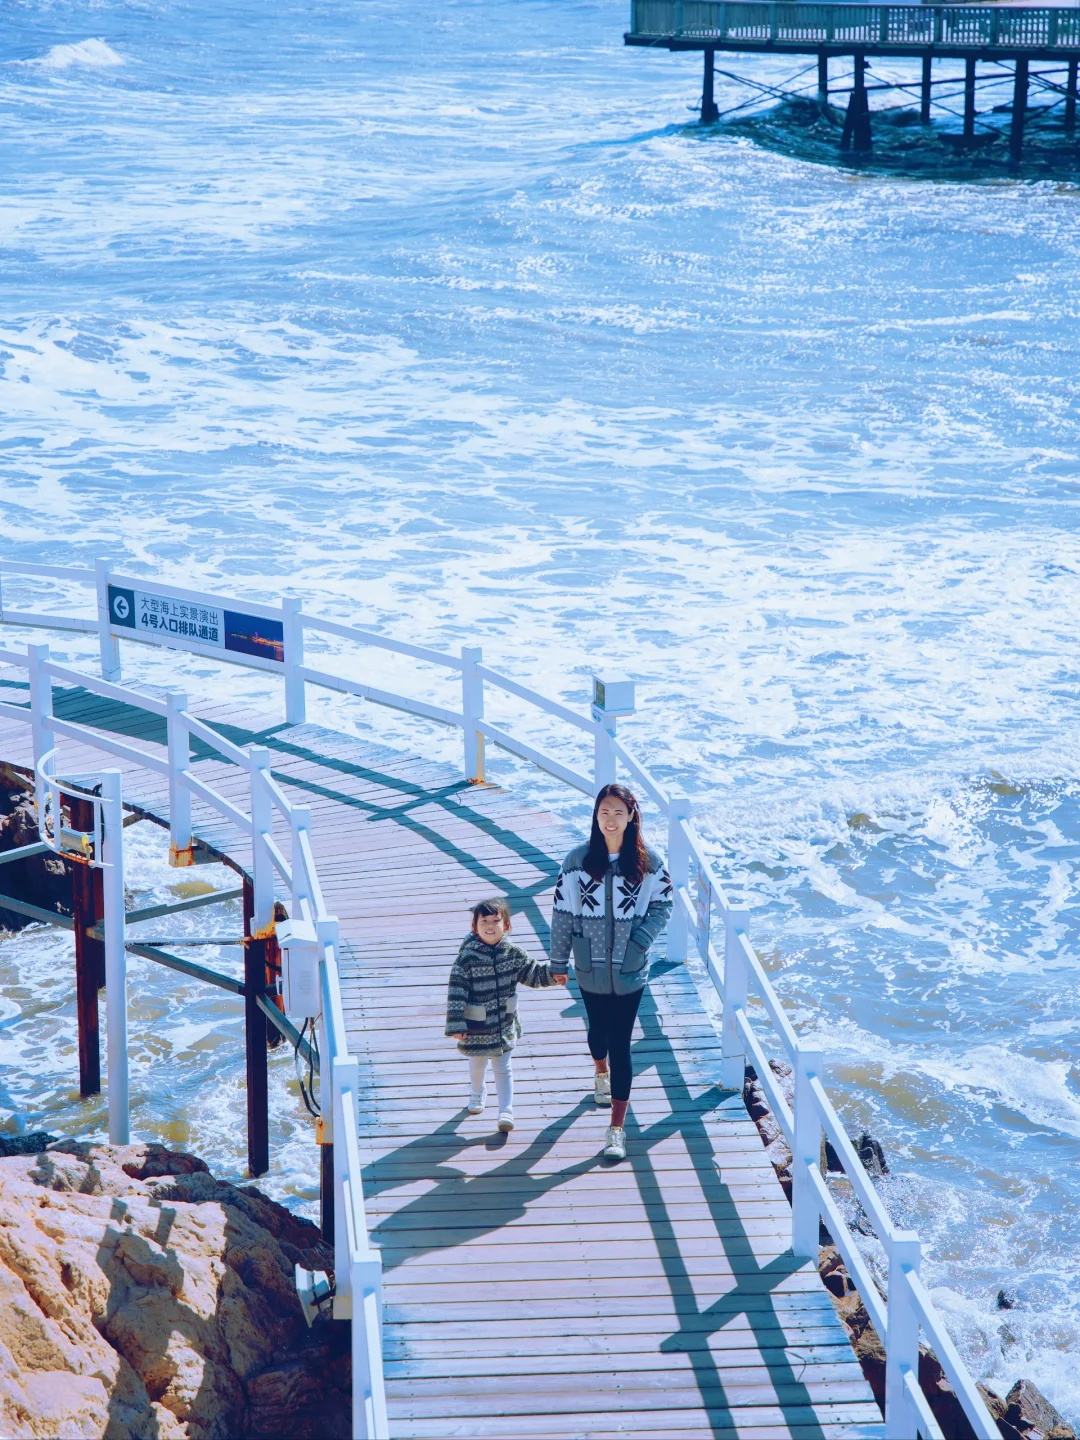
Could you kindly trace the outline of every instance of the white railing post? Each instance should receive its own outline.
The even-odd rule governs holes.
[[[300,838],[302,833],[307,833],[310,842],[311,818],[311,811],[309,806],[293,806],[290,815],[290,829],[292,880],[292,914],[294,918],[300,918],[302,914],[302,902],[306,901],[313,911],[313,897],[311,885],[303,860],[303,852]]]
[[[810,1081],[820,1077],[823,1066],[822,1051],[805,1047],[801,1043],[797,1046],[795,1058],[794,1117],[794,1142],[792,1148],[792,1250],[795,1258],[817,1260],[819,1245],[819,1208],[815,1189],[810,1176],[810,1167],[820,1167],[821,1125]]]
[[[886,1242],[888,1262],[887,1309],[886,1362],[886,1400],[885,1415],[887,1440],[908,1440],[918,1432],[918,1417],[908,1395],[905,1377],[909,1373],[918,1381],[920,1321],[909,1279],[911,1275],[918,1276],[920,1265],[920,1242],[914,1231],[898,1231]]]
[[[351,1185],[362,1186],[362,1178],[359,1174],[352,1176],[349,1171],[349,1152],[356,1149],[346,1143],[342,1096],[350,1091],[354,1101],[353,1115],[358,1114],[355,1105],[359,1088],[358,1061],[352,1057],[333,1057],[325,1054],[320,1060],[329,1073],[332,1102],[331,1111],[335,1128],[334,1143],[334,1239],[336,1287],[334,1305],[334,1318],[349,1318],[353,1313],[353,1297],[351,1287],[351,1255],[348,1242],[353,1223],[346,1213],[344,1180],[348,1178]],[[356,1237],[357,1241],[366,1243],[366,1237]]]
[[[286,720],[288,724],[303,724],[306,720],[306,703],[305,682],[300,672],[304,662],[303,623],[301,617],[302,601],[294,596],[282,599],[285,682]]]
[[[184,784],[182,778],[190,762],[190,737],[187,722],[187,696],[181,692],[171,691],[166,694],[167,716],[167,739],[169,768],[170,866],[187,867],[194,864],[191,822],[191,794]]]
[[[252,830],[252,874],[254,907],[253,926],[255,934],[262,932],[272,923],[274,910],[274,867],[272,858],[265,842],[267,837],[272,837],[273,813],[273,800],[266,784],[265,772],[270,769],[270,753],[267,747],[253,746],[249,749],[249,763]]]
[[[617,716],[603,716],[598,718],[594,738],[594,795],[598,793],[604,786],[615,782],[617,775],[617,762],[613,742],[615,738],[617,726]]]
[[[53,716],[52,681],[45,668],[49,660],[50,653],[48,644],[29,644],[27,648],[29,685],[31,706],[31,725],[34,766],[39,766],[42,757],[55,746],[47,723]]]
[[[120,682],[121,672],[119,642],[110,632],[110,620],[108,600],[108,585],[109,561],[99,558],[95,560],[95,576],[101,674],[105,681]]]
[[[484,738],[477,728],[477,722],[484,718],[484,683],[477,670],[482,662],[482,649],[478,647],[461,646],[462,672],[462,708],[464,724],[464,766],[466,779],[471,783],[481,783],[484,779]]]
[[[724,914],[725,936],[724,980],[722,998],[722,1016],[721,1085],[726,1089],[742,1092],[745,1080],[745,1043],[740,1032],[737,1018],[740,1011],[745,1011],[748,987],[748,965],[741,938],[748,935],[749,913],[746,909],[729,908]]]
[[[107,1085],[109,1142],[114,1145],[130,1144],[130,1112],[127,1023],[125,903],[123,841],[122,777],[120,770],[104,770],[101,779],[103,846],[104,936],[106,983]]]
[[[692,818],[692,801],[686,796],[671,796],[668,810],[668,868],[673,888],[674,905],[667,929],[667,956],[671,960],[686,961],[688,952],[688,918],[683,896],[689,894],[690,847],[684,824]]]

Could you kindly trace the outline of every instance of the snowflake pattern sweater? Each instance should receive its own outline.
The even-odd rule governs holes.
[[[582,990],[600,994],[631,994],[643,988],[648,980],[648,950],[665,926],[673,908],[673,890],[664,861],[649,850],[649,871],[637,885],[621,874],[617,858],[603,878],[595,879],[582,868],[588,846],[583,844],[573,848],[562,864],[553,901],[550,955],[553,969],[561,972],[572,951],[576,978]]]
[[[463,941],[450,973],[445,1034],[451,1036],[465,1032],[466,1038],[458,1043],[458,1049],[465,1055],[500,1055],[510,1052],[522,1032],[517,1013],[517,984],[532,988],[545,988],[555,984],[550,964],[531,960],[524,950],[504,939],[494,946],[486,944],[472,932]]]

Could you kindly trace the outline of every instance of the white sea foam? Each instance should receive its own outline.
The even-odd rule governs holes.
[[[54,45],[44,55],[29,63],[46,70],[55,71],[64,71],[75,67],[93,69],[106,69],[124,65],[126,60],[101,38],[88,38],[81,41]]]

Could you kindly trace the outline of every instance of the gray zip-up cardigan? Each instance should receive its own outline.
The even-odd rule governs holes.
[[[511,1051],[522,1031],[517,1015],[517,984],[523,984],[530,988],[545,988],[555,985],[550,964],[531,960],[524,950],[504,939],[494,946],[487,945],[471,932],[463,941],[450,973],[445,1034],[451,1036],[465,1032],[466,1039],[458,1042],[458,1050],[467,1055],[501,1055]]]
[[[636,886],[622,875],[618,859],[610,864],[603,879],[595,879],[582,868],[588,844],[576,846],[563,861],[555,891],[552,916],[550,957],[553,969],[561,971],[572,952],[578,986],[584,991],[601,994],[632,994],[644,987],[648,978],[648,950],[665,926],[673,908],[673,891],[667,869],[660,857],[648,850],[650,870]]]

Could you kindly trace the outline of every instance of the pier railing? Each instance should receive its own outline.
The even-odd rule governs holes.
[[[978,1440],[998,1440],[999,1432],[921,1279],[918,1235],[895,1226],[823,1086],[823,1052],[800,1041],[750,941],[749,912],[730,903],[693,823],[693,800],[666,788],[618,737],[617,722],[634,711],[633,683],[606,675],[593,677],[593,704],[586,715],[484,665],[481,648],[466,646],[458,656],[306,613],[296,600],[258,607],[153,582],[115,577],[103,560],[90,572],[0,562],[0,571],[96,585],[96,616],[62,616],[0,609],[0,622],[99,633],[103,668],[119,676],[118,635],[107,608],[119,589],[170,598],[183,593],[200,609],[237,605],[281,625],[282,647],[273,663],[168,634],[133,632],[128,638],[178,645],[217,660],[273,670],[283,678],[288,721],[304,722],[306,685],[323,686],[462,730],[466,778],[483,780],[485,741],[525,760],[588,797],[621,774],[648,797],[667,822],[668,863],[676,897],[667,940],[669,958],[686,960],[691,940],[722,1003],[721,1084],[741,1093],[747,1064],[752,1063],[792,1153],[792,1249],[795,1257],[817,1262],[820,1221],[825,1223],[855,1283],[886,1351],[885,1421],[888,1440],[943,1440],[918,1380],[920,1337],[934,1349]],[[352,1313],[356,1396],[355,1435],[384,1435],[385,1419],[378,1340],[380,1270],[367,1241],[356,1139],[357,1062],[347,1053],[336,966],[337,923],[325,915],[310,850],[307,808],[290,805],[270,775],[268,752],[231,746],[177,702],[168,705],[170,788],[210,803],[252,837],[257,923],[270,923],[275,871],[291,893],[290,919],[312,923],[321,949],[323,1052],[333,1098],[335,1204],[341,1210],[334,1236],[340,1269],[335,1313]],[[303,639],[306,629],[442,668],[460,680],[460,711],[303,663]],[[484,703],[495,689],[564,724],[592,745],[591,763],[577,770],[486,718]],[[883,1249],[888,1269],[885,1296],[849,1230],[820,1169],[822,1135],[828,1137]],[[250,817],[187,772],[187,730],[251,772]],[[757,1029],[764,1018],[771,1028],[772,1045],[794,1068],[794,1104],[790,1107],[768,1063],[770,1055]],[[141,765],[145,752],[56,721],[52,733],[71,734]],[[26,665],[43,735],[39,678],[46,660],[0,651],[0,662]],[[117,699],[120,687],[48,665],[49,675]],[[191,845],[190,817],[182,802],[171,811],[173,853]],[[291,864],[273,840],[271,817],[276,806],[292,831]],[[123,699],[150,708],[161,704],[124,688]],[[0,714],[27,719],[26,709],[0,703]],[[762,1013],[750,1013],[752,993]]]
[[[756,48],[765,44],[863,45],[870,47],[940,46],[1014,51],[1080,48],[1080,9],[1059,7],[1038,8],[964,5],[898,5],[783,3],[751,3],[747,0],[631,0],[630,38],[642,42],[683,41],[695,46],[712,42],[729,46],[742,40]]]
[[[39,823],[44,841],[63,853],[76,851],[105,870],[105,925],[109,1142],[129,1144],[125,920],[124,913],[121,771],[107,770],[74,779],[57,775],[56,742],[66,738],[168,779],[173,857],[191,852],[191,800],[193,796],[229,821],[251,844],[255,935],[273,930],[275,894],[285,894],[291,919],[309,930],[320,994],[320,1097],[324,1143],[333,1145],[335,1283],[332,1314],[352,1321],[353,1436],[358,1440],[385,1440],[388,1435],[381,1344],[381,1260],[368,1238],[358,1141],[358,1063],[348,1050],[337,962],[338,920],[327,913],[310,843],[310,809],[292,804],[271,776],[266,748],[238,748],[188,711],[186,697],[173,691],[164,702],[133,688],[98,679],[50,660],[47,645],[30,645],[25,653],[0,648],[0,663],[27,670],[30,706],[0,701],[0,715],[31,726]],[[167,722],[167,758],[53,715],[53,684],[72,686],[146,711]],[[191,736],[248,773],[250,801],[248,812],[191,772]],[[91,808],[93,819],[87,831],[64,825],[64,810],[74,800]],[[275,811],[291,835],[288,858],[273,836]]]

